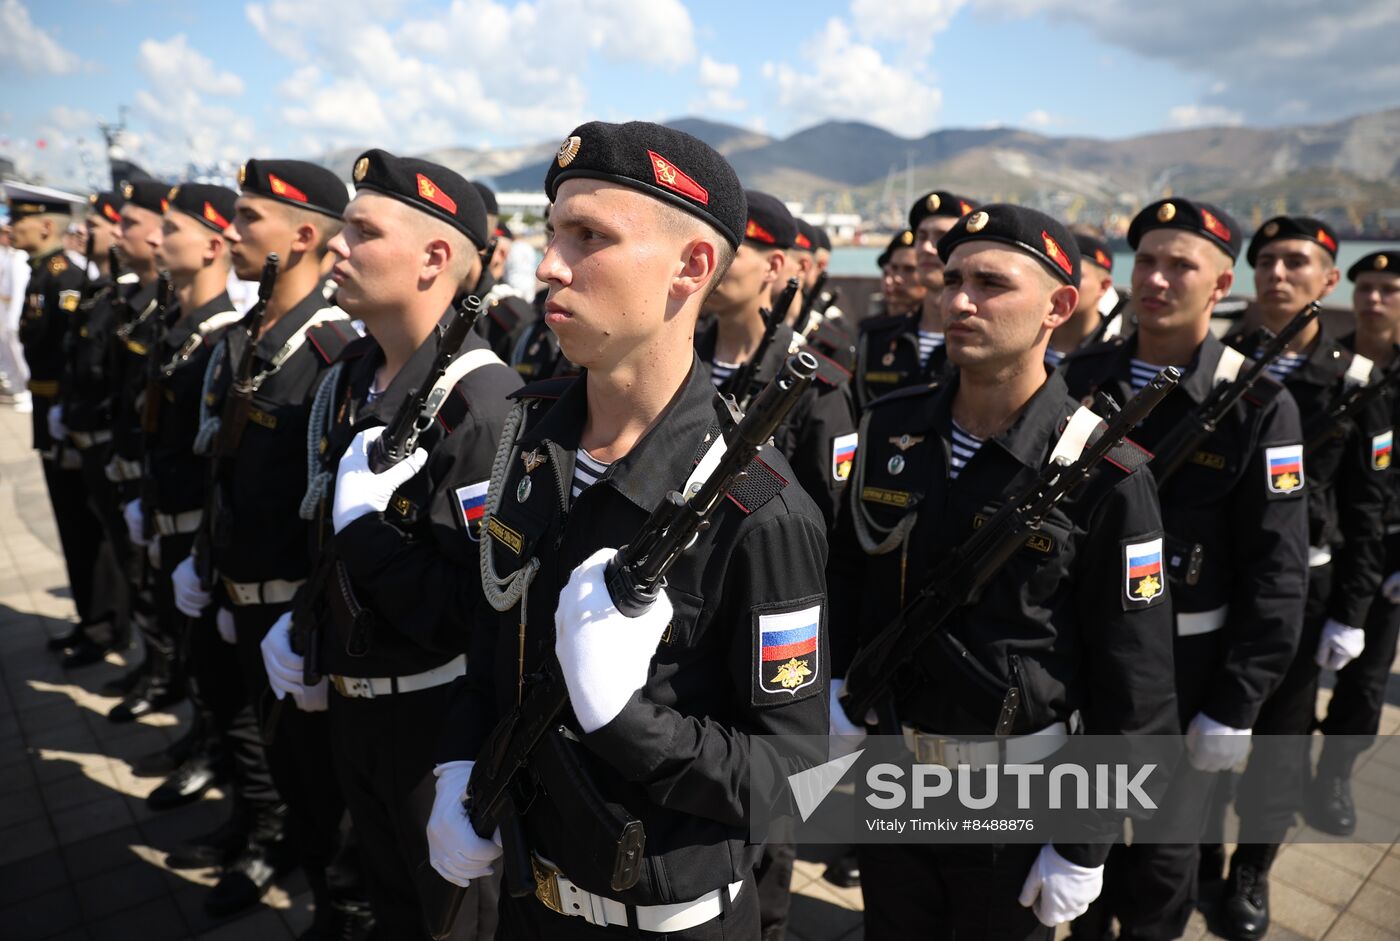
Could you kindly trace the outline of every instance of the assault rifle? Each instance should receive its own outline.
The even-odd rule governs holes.
[[[431,369],[421,385],[402,403],[383,434],[374,442],[368,455],[369,466],[376,475],[399,463],[413,453],[420,435],[428,429],[450,389],[434,393],[434,386],[446,373],[482,314],[485,306],[482,298],[468,294],[461,301],[451,322],[439,333],[437,353]]]
[[[805,336],[813,314],[817,312],[816,306],[821,296],[828,278],[827,271],[821,271],[811,290],[804,293],[803,303],[793,327],[795,333],[800,336]]]
[[[1099,396],[1099,406],[1111,411],[1106,426],[1093,435],[1076,459],[1054,458],[1032,483],[1011,497],[941,565],[900,613],[857,653],[847,672],[841,704],[847,715],[857,723],[912,678],[906,668],[915,661],[917,652],[937,634],[945,634],[944,625],[958,608],[976,602],[985,586],[1039,528],[1050,511],[1089,477],[1098,463],[1126,437],[1180,381],[1180,372],[1168,366],[1119,411],[1107,396]],[[1006,694],[997,724],[997,735],[1008,735],[1018,707],[1018,693],[1014,685]]]
[[[763,336],[750,359],[738,368],[726,384],[734,396],[741,411],[746,410],[753,396],[752,388],[755,376],[773,342],[778,328],[784,321],[786,313],[800,288],[798,278],[790,278],[771,310],[765,308],[761,313],[765,324]]]
[[[1303,433],[1306,454],[1313,451],[1332,434],[1334,428],[1341,422],[1363,413],[1367,407],[1400,378],[1400,356],[1397,356],[1388,369],[1382,370],[1379,379],[1365,384],[1351,383],[1326,412],[1316,415],[1304,426]]]
[[[1241,369],[1234,379],[1217,383],[1203,402],[1160,442],[1150,465],[1159,487],[1195,453],[1239,400],[1245,396],[1265,374],[1269,366],[1282,355],[1289,343],[1320,314],[1320,306],[1314,301],[1301,311],[1276,335],[1263,330],[1262,347],[1257,358]]]

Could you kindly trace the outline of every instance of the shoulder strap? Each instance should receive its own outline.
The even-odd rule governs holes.
[[[471,373],[482,367],[492,365],[506,366],[493,351],[486,347],[470,350],[454,359],[435,383],[425,399],[421,414],[430,421],[435,418],[455,387]]]
[[[348,315],[336,307],[327,307],[316,312],[293,333],[269,361],[268,367],[253,377],[251,384],[253,390],[257,391],[264,382],[279,370],[286,361],[306,343],[308,331],[317,326],[336,321],[348,321]]]

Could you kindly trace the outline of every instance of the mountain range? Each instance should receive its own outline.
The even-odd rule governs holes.
[[[1106,222],[1116,229],[1142,205],[1165,195],[1178,194],[1220,204],[1249,225],[1281,211],[1323,216],[1347,233],[1400,230],[1400,108],[1358,115],[1331,124],[1274,128],[1220,127],[1168,131],[1120,139],[1051,136],[1008,127],[939,130],[914,140],[861,122],[831,121],[779,138],[728,124],[691,117],[666,122],[706,141],[728,157],[746,186],[768,191],[813,212],[855,212],[872,221],[897,225],[911,197],[937,187],[988,201],[1014,201],[1034,205],[1075,221]],[[558,142],[505,149],[446,148],[419,155],[503,190],[538,190]],[[347,176],[358,148],[324,154],[319,161]]]

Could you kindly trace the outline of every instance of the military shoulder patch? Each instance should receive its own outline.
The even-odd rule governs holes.
[[[1279,495],[1286,495],[1301,491],[1304,485],[1303,452],[1302,444],[1265,448],[1265,465],[1267,489],[1270,494]]]
[[[59,304],[62,309],[69,312],[73,312],[77,310],[79,306],[81,295],[80,291],[72,290],[59,291]]]
[[[1387,470],[1391,463],[1391,455],[1393,440],[1393,429],[1389,429],[1372,437],[1371,442],[1371,467],[1375,470]]]
[[[479,541],[481,522],[485,514],[486,495],[490,480],[459,487],[454,490],[454,495],[460,510],[463,524],[472,541]]]
[[[1147,607],[1165,596],[1165,582],[1163,566],[1163,538],[1157,537],[1146,541],[1125,543],[1123,549],[1124,589],[1123,606],[1126,611]]]
[[[757,705],[781,704],[818,693],[821,688],[820,662],[822,606],[820,597],[755,608],[753,626],[754,648],[753,703]]]
[[[849,478],[855,457],[859,436],[857,431],[847,434],[838,436],[833,439],[831,468],[833,479],[838,482],[844,482]]]

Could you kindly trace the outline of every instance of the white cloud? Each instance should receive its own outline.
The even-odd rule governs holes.
[[[79,57],[59,44],[32,21],[28,9],[18,0],[0,0],[0,69],[11,69],[28,74],[68,74],[82,66]]]
[[[166,86],[174,86],[191,92],[225,96],[237,96],[244,92],[244,84],[241,78],[231,72],[219,71],[206,56],[190,47],[185,35],[179,34],[165,42],[149,39],[141,43],[138,56],[138,69],[159,90],[164,90]]]
[[[1168,127],[1179,128],[1237,126],[1244,123],[1244,113],[1220,106],[1187,104],[1170,108],[1168,115]]]
[[[930,53],[937,35],[947,30],[952,20],[968,0],[852,0],[850,7],[851,19],[860,37],[868,41],[885,41],[901,44],[912,58],[922,58]]]
[[[246,89],[239,75],[219,69],[211,59],[189,45],[186,35],[179,34],[165,41],[150,39],[141,42],[136,66],[149,85],[134,94],[135,107],[154,132],[139,149],[131,147],[139,162],[148,161],[158,167],[180,167],[187,163],[202,165],[245,160],[257,135],[252,119],[228,105],[211,103],[204,97],[237,98]]]
[[[797,127],[827,119],[856,120],[874,124],[905,136],[919,136],[934,128],[942,103],[942,91],[911,73],[887,63],[875,47],[855,41],[848,26],[839,18],[830,18],[821,32],[801,47],[802,69],[783,63],[765,63],[761,72],[776,88],[777,103]]]
[[[1047,128],[1054,124],[1059,123],[1061,119],[1042,109],[1035,109],[1023,116],[1022,122],[1025,126],[1035,128]]]
[[[741,71],[738,65],[719,62],[703,54],[699,62],[699,81],[706,94],[692,101],[689,108],[696,113],[735,112],[746,110],[747,102],[734,94],[741,81]]]

